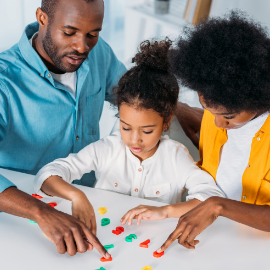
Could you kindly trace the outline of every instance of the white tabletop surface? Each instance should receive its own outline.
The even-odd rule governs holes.
[[[178,219],[168,219],[164,221],[144,222],[138,227],[135,223],[130,226],[124,225],[125,232],[118,236],[111,233],[120,224],[119,220],[126,211],[140,204],[163,205],[156,202],[86,187],[78,186],[88,197],[93,205],[96,212],[98,227],[98,236],[103,245],[114,244],[114,248],[109,250],[113,258],[113,262],[100,262],[101,256],[96,250],[82,254],[78,254],[73,257],[58,254],[55,245],[46,238],[37,224],[32,224],[26,219],[12,216],[4,213],[0,213],[0,270],[7,270],[46,270],[94,270],[103,267],[107,270],[140,270],[147,265],[151,265],[154,270],[177,269],[188,270],[243,270],[259,269],[261,267],[269,267],[270,234],[256,230],[221,217],[198,237],[201,242],[194,251],[185,249],[176,242],[166,251],[164,256],[160,258],[154,258],[152,254],[165,240],[175,227]],[[17,184],[18,188],[29,193],[33,193],[32,185],[34,176],[0,169],[0,173]],[[56,201],[58,204],[57,209],[67,213],[71,213],[71,203],[61,199],[55,198],[48,198],[43,201],[49,202]],[[129,244],[124,237],[132,233],[137,235],[138,239]],[[111,224],[104,227],[100,227],[100,222],[103,217],[110,218]],[[152,240],[148,249],[139,247],[139,244],[148,239]],[[107,207],[108,212],[101,217],[97,211],[99,207]]]

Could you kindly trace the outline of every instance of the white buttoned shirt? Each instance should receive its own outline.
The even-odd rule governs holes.
[[[80,178],[85,174],[93,170],[95,172],[97,180],[95,188],[102,189],[142,198],[158,201],[169,204],[181,202],[181,197],[185,190],[188,190],[187,200],[196,199],[203,201],[212,196],[219,196],[224,197],[224,195],[217,186],[213,178],[208,174],[195,165],[194,161],[185,147],[180,143],[172,140],[167,136],[161,137],[158,149],[153,156],[141,162],[138,158],[134,156],[126,145],[122,142],[120,131],[117,131],[111,135],[91,144],[82,149],[79,153],[71,154],[66,158],[58,159],[42,168],[36,176],[34,186],[37,193],[45,195],[41,190],[41,186],[46,179],[53,175],[57,175],[69,183]]]

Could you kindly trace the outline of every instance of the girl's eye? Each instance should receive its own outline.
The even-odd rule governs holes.
[[[123,127],[122,128],[123,130],[128,131],[131,129],[127,129]]]
[[[69,34],[65,32],[63,33],[67,36],[71,36],[75,34],[73,33]]]
[[[148,131],[150,132],[142,131],[146,134],[150,134],[154,131]]]
[[[232,119],[236,116],[224,116],[225,119]]]

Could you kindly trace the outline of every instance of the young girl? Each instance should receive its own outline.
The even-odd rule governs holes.
[[[96,227],[93,208],[85,195],[78,189],[71,185],[72,181],[81,178],[84,174],[94,170],[97,178],[96,188],[102,189],[142,198],[154,200],[169,204],[181,202],[181,196],[184,190],[188,189],[189,193],[187,201],[167,216],[179,216],[193,208],[201,202],[212,196],[223,196],[222,192],[218,189],[212,177],[195,165],[193,160],[184,146],[176,141],[171,140],[166,136],[162,137],[163,131],[168,130],[177,103],[179,88],[176,78],[171,71],[167,56],[172,41],[167,40],[151,44],[148,40],[141,44],[140,51],[133,60],[137,65],[128,71],[120,80],[118,86],[114,89],[115,99],[114,104],[119,108],[120,130],[112,135],[89,145],[76,154],[70,154],[67,158],[58,159],[42,168],[35,178],[35,191],[45,193],[49,195],[61,197],[72,201],[72,214],[83,221],[94,231]]]

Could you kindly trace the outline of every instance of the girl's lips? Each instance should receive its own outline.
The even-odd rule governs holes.
[[[144,148],[139,148],[131,147],[132,152],[136,153],[140,153],[143,149]]]

